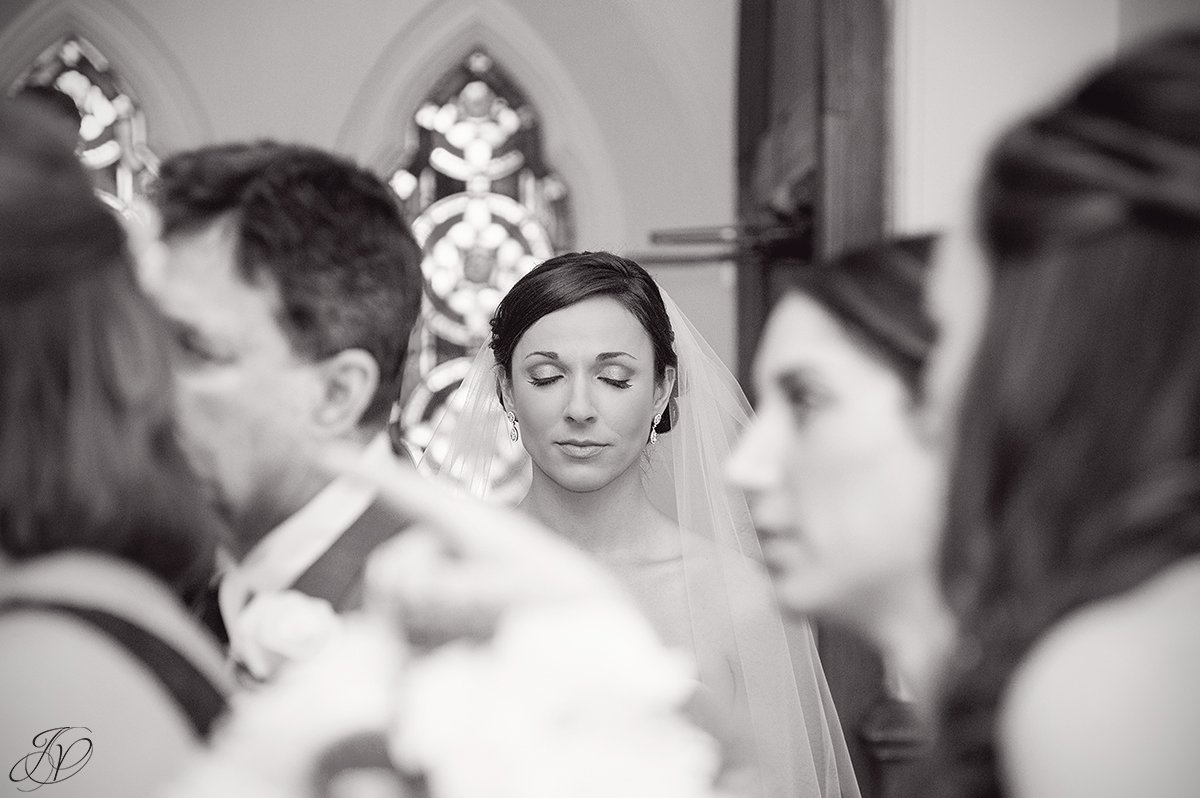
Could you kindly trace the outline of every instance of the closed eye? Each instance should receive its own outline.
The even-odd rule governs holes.
[[[601,381],[618,388],[623,389],[627,389],[631,387],[631,382],[628,380],[616,379],[614,378],[600,377]]]
[[[220,352],[205,339],[198,331],[187,325],[179,323],[172,324],[174,341],[177,349],[186,359],[197,362],[208,363],[230,363],[236,359],[233,355]]]
[[[556,375],[552,376],[539,378],[533,376],[528,380],[530,384],[539,387],[550,385],[562,379],[562,375]]]
[[[820,389],[815,387],[805,375],[797,372],[781,374],[777,381],[779,389],[797,417],[804,418],[809,413],[827,403],[830,398]]]

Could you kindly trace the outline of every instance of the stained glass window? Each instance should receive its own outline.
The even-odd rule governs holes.
[[[79,120],[79,157],[94,172],[100,195],[117,209],[124,210],[135,196],[143,193],[146,183],[156,172],[158,161],[146,144],[144,117],[137,104],[123,87],[103,54],[83,37],[67,35],[45,50],[15,83],[9,92],[15,94],[29,87],[44,87],[58,92],[73,101]]]
[[[391,185],[406,206],[417,239],[423,248],[424,295],[422,316],[403,393],[396,412],[405,445],[435,462],[444,454],[446,432],[452,429],[458,410],[453,397],[480,346],[489,339],[489,321],[500,299],[512,284],[541,261],[571,246],[572,232],[566,186],[543,161],[537,112],[487,53],[476,50],[443,77],[412,116],[408,152],[390,178]],[[493,491],[500,496],[523,489],[516,481],[524,451],[508,442],[505,430],[497,429],[498,468],[493,481]]]

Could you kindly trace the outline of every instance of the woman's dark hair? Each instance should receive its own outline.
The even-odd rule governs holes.
[[[652,343],[656,379],[661,380],[667,367],[678,368],[677,356],[673,347],[674,335],[659,289],[651,276],[637,262],[606,252],[580,252],[560,255],[543,262],[516,282],[500,303],[492,320],[490,346],[505,377],[510,379],[513,353],[520,339],[531,326],[546,315],[595,297],[610,297],[620,303],[641,323]],[[655,429],[661,433],[670,430],[672,412],[666,412]]]
[[[121,224],[94,193],[63,125],[30,102],[0,101],[0,324],[0,549],[14,560],[78,548],[113,555],[152,571],[186,599],[206,582],[220,530],[177,446],[172,425],[171,379],[165,342],[171,340],[164,321],[137,286]]]
[[[1200,552],[1200,248],[1200,31],[1163,39],[1125,55],[1087,80],[1064,101],[1022,122],[1000,139],[986,166],[980,192],[980,225],[993,272],[992,303],[963,404],[950,491],[942,570],[947,594],[967,634],[945,695],[939,783],[948,797],[1001,795],[994,735],[1000,701],[1015,668],[1042,634],[1070,611],[1134,588],[1181,559]]]
[[[927,309],[927,287],[936,236],[923,235],[893,239],[848,251],[797,276],[789,288],[813,299],[840,321],[853,337],[897,372],[913,397],[919,397],[925,364],[936,338],[936,327]]]

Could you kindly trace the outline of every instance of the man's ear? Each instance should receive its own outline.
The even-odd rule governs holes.
[[[357,428],[379,385],[379,367],[373,356],[363,349],[353,348],[338,352],[318,364],[321,386],[319,401],[314,411],[314,421],[317,427],[333,437],[346,435]]]
[[[656,383],[654,398],[655,415],[666,414],[668,404],[675,388],[677,373],[675,367],[670,366],[666,366],[664,370],[664,377]]]

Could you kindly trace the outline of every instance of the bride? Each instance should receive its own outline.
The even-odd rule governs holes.
[[[514,285],[493,317],[491,343],[482,349],[460,391],[463,409],[440,457],[427,454],[422,469],[451,477],[482,498],[490,495],[505,458],[496,456],[497,433],[529,454],[528,490],[517,507],[609,566],[668,644],[693,654],[701,683],[690,708],[693,718],[722,742],[725,762],[721,783],[732,793],[766,798],[858,796],[857,784],[807,623],[784,627],[760,561],[761,555],[743,495],[725,488],[721,474],[732,443],[749,421],[749,408],[739,386],[687,320],[637,263],[606,252],[565,254],[546,261]]]

